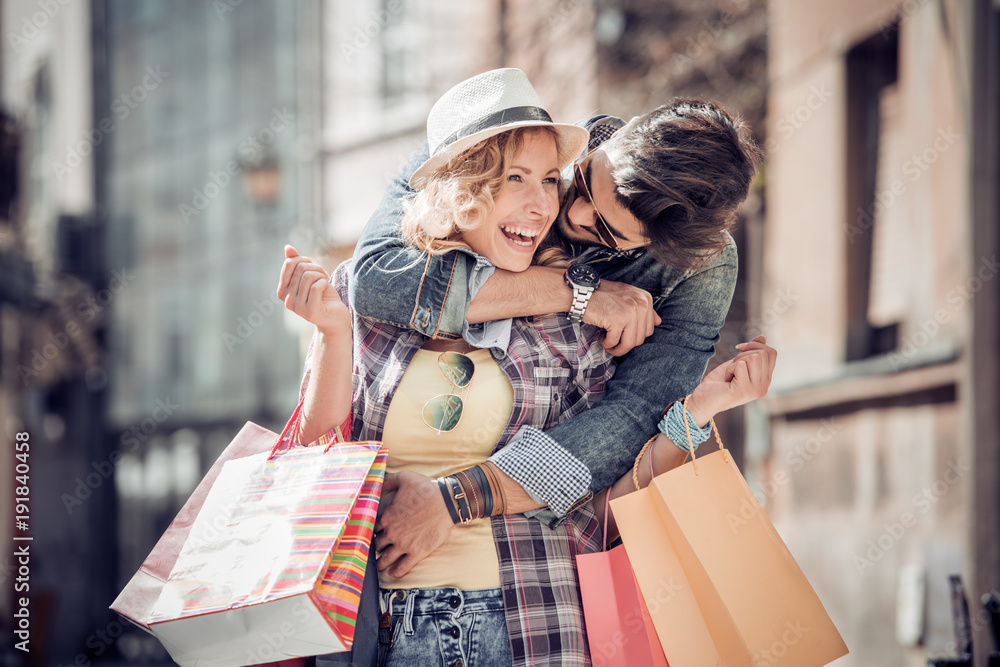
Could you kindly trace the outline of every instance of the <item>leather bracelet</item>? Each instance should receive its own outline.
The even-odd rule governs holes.
[[[448,478],[457,506],[458,511],[461,519],[461,523],[466,524],[470,523],[473,518],[468,493],[461,481],[457,476],[449,476]]]
[[[503,513],[503,498],[502,491],[499,487],[491,466],[488,462],[485,462],[477,466],[478,469],[490,490],[491,500],[491,508],[489,516],[495,516]]]
[[[482,517],[482,508],[484,504],[481,500],[481,491],[467,469],[456,473],[455,477],[459,480],[467,499],[469,503],[469,512],[470,520],[478,519]]]
[[[496,465],[489,461],[485,461],[480,467],[488,479],[493,493],[493,510],[490,516],[504,515],[506,510],[506,503],[503,488],[501,484]]]
[[[453,523],[457,524],[461,522],[455,506],[455,502],[452,498],[448,488],[448,484],[444,478],[439,478],[437,481],[444,500],[445,504]]]
[[[455,476],[447,476],[444,479],[451,493],[460,519],[458,523],[466,524],[470,522],[472,518],[467,494],[459,479]]]
[[[487,517],[492,516],[494,501],[492,487],[487,479],[480,466],[476,465],[470,469],[473,478],[479,487],[483,501],[482,517]]]

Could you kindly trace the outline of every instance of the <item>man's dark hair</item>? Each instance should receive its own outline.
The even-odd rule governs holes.
[[[734,118],[725,107],[715,102],[678,98],[645,114],[627,134],[617,138],[617,155],[612,173],[618,201],[643,224],[646,237],[651,241],[648,251],[662,263],[683,268],[690,268],[726,246],[728,239],[726,233],[735,223],[738,209],[747,196],[763,156],[751,137],[749,128],[738,116]]]

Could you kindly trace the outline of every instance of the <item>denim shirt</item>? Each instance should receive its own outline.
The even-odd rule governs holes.
[[[728,246],[697,269],[680,269],[660,263],[642,249],[618,252],[606,247],[572,246],[571,250],[580,262],[592,266],[603,280],[621,281],[649,291],[662,322],[645,342],[621,358],[603,400],[583,413],[543,432],[528,426],[490,459],[523,487],[538,502],[550,508],[539,517],[555,526],[574,505],[573,498],[585,498],[591,490],[606,489],[631,468],[636,454],[656,430],[662,411],[671,402],[692,392],[702,378],[728,312],[736,282],[738,263],[736,246],[731,237]],[[410,176],[429,154],[426,144],[417,151],[390,186],[362,234],[355,251],[350,295],[352,307],[360,316],[414,329],[430,337],[459,338],[469,329],[464,317],[476,289],[491,272],[475,254],[460,249],[432,257],[405,244],[399,235],[403,199],[413,192],[406,186]],[[578,468],[580,462],[592,473],[586,485],[576,476],[568,479],[561,471]],[[594,126],[608,127],[607,117],[595,117],[584,124],[592,133],[591,149],[596,146]],[[535,456],[539,442],[546,442],[547,457]]]

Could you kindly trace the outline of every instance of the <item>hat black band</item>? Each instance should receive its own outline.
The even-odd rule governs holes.
[[[540,107],[534,106],[523,106],[505,109],[482,118],[460,129],[442,141],[435,153],[436,154],[458,140],[487,129],[499,127],[508,124],[527,121],[538,121],[552,123],[552,119],[548,113]]]

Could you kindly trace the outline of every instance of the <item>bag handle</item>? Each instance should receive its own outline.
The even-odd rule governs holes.
[[[695,447],[692,440],[686,407],[690,394],[683,399],[684,419],[685,428],[689,445],[689,451],[694,472],[697,477],[697,470],[695,452]],[[710,422],[715,437],[723,454],[724,461],[726,459],[727,453],[720,436],[716,425],[713,418]]]
[[[304,407],[304,397],[303,397],[279,436],[268,458],[269,461],[277,453],[287,434],[289,442],[288,449],[295,440],[301,418],[301,413]],[[348,442],[343,433],[345,431],[350,432],[351,416],[350,412],[344,422],[319,438],[313,444],[319,443],[318,447],[325,444],[324,454],[336,444]]]
[[[637,491],[641,489],[638,479],[638,470],[639,462],[658,436],[658,434],[653,436],[645,443],[636,457],[633,465],[632,476],[634,486]],[[653,476],[652,455],[650,452],[650,467],[651,479]]]
[[[640,489],[638,478],[638,467],[640,460],[655,440],[658,434],[648,440],[641,449],[634,462],[632,473],[633,484],[636,490]],[[694,472],[697,476],[697,465],[695,461],[695,447],[693,443],[690,431],[690,426],[685,415],[684,423],[689,445],[688,453],[690,454]],[[716,425],[713,418],[710,422],[714,435],[725,458],[727,454]],[[690,395],[684,397],[683,402],[683,408],[686,416],[687,412],[686,407]],[[652,459],[650,456],[650,465],[651,477],[653,476]]]
[[[278,451],[285,439],[286,434],[290,432],[288,449],[291,448],[292,437],[297,431],[301,414],[304,404],[304,396],[292,414],[278,438],[269,455],[268,460],[272,459]]]
[[[610,488],[605,491],[605,501],[604,522],[602,544],[602,551],[607,551],[607,536],[609,519],[611,490]]]

